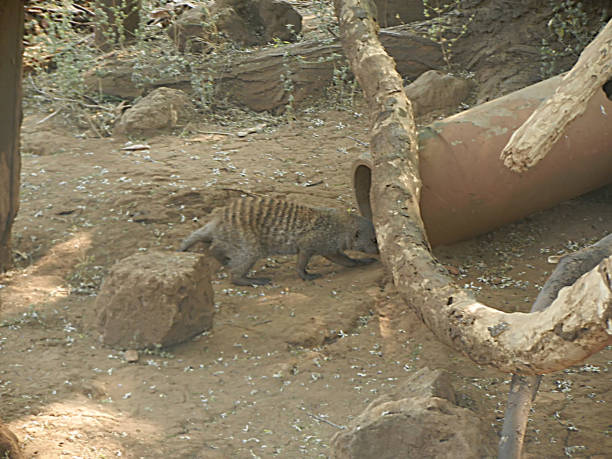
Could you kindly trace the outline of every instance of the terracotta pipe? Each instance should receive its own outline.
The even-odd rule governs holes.
[[[430,242],[433,246],[451,243],[478,235],[612,182],[612,101],[607,98],[603,88],[593,96],[584,114],[573,121],[567,128],[564,135],[542,161],[525,173],[517,174],[507,169],[498,157],[512,133],[523,123],[542,101],[554,93],[562,77],[555,77],[470,109],[427,126],[419,132],[420,170],[423,186],[421,198],[421,212]],[[372,162],[367,152],[353,164],[352,172],[354,193],[361,213],[371,219],[370,191]]]

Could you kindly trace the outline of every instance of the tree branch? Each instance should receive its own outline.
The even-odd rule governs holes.
[[[536,396],[542,376],[527,376],[513,375],[504,418],[504,422],[499,442],[498,459],[520,459],[526,427],[532,403]],[[584,274],[595,268],[604,258],[612,256],[612,233],[591,246],[563,257],[560,262],[544,285],[531,309],[532,312],[542,311],[549,307],[556,298],[563,287],[571,286]]]
[[[501,158],[505,166],[516,172],[522,172],[534,166],[549,153],[553,145],[559,140],[568,124],[585,112],[588,102],[596,91],[601,89],[604,84],[612,77],[612,19],[583,51],[577,63],[565,77],[553,96],[542,103],[512,136],[501,154]]]
[[[401,78],[395,70],[393,61],[385,52],[377,38],[377,26],[371,18],[372,5],[368,0],[334,0],[339,21],[343,46],[353,71],[363,89],[371,111],[371,149],[374,165],[372,189],[373,214],[383,261],[390,270],[397,288],[404,301],[413,308],[438,339],[463,353],[477,363],[491,365],[504,372],[533,375],[556,371],[581,361],[612,342],[612,257],[607,258],[568,289],[564,289],[548,310],[531,314],[502,312],[479,303],[468,293],[458,288],[446,274],[446,270],[432,257],[420,213],[419,204],[421,186],[416,132],[411,106],[403,91]]]

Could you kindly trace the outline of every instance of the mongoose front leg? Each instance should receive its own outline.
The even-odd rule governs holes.
[[[374,258],[354,259],[348,256],[340,251],[333,254],[327,254],[323,256],[333,262],[346,267],[351,267],[368,264],[375,262],[378,259]]]
[[[306,271],[306,267],[312,254],[310,252],[299,250],[298,253],[297,266],[297,270],[300,277],[304,280],[313,280],[321,277],[321,274],[309,273]]]

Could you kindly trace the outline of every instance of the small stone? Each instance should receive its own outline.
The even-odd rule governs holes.
[[[132,349],[125,351],[125,359],[126,361],[131,363],[133,362],[137,362],[139,359],[139,354],[137,350]]]
[[[160,86],[141,99],[132,107],[125,111],[115,126],[113,133],[118,136],[142,136],[158,134],[160,131],[167,130],[186,124],[196,116],[195,108],[188,95],[180,90]]]
[[[471,89],[471,84],[466,80],[434,70],[431,70],[424,73],[412,83],[404,88],[407,97],[411,100],[415,116],[423,116],[433,112],[451,113],[469,96]]]

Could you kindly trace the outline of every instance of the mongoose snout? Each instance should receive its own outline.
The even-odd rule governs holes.
[[[354,259],[345,254],[344,250],[355,250],[371,254],[379,253],[373,224],[366,218],[333,209],[311,207],[280,199],[261,197],[245,197],[233,201],[226,206],[215,209],[211,214],[208,223],[188,236],[181,244],[180,250],[185,251],[198,242],[212,242],[209,251],[230,273],[232,282],[237,285],[261,285],[269,283],[271,279],[247,277],[248,272],[259,258],[275,255],[297,254],[297,272],[303,280],[310,280],[318,278],[320,274],[310,273],[305,269],[312,255],[320,255],[342,266],[351,267],[375,262],[376,258]]]

